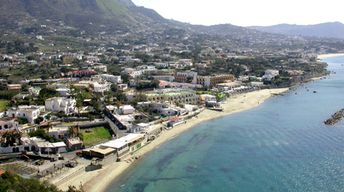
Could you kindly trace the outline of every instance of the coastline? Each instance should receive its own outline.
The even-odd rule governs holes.
[[[174,138],[184,132],[203,122],[240,112],[254,108],[258,106],[268,99],[273,96],[282,94],[288,91],[290,88],[283,88],[279,89],[269,89],[259,90],[247,93],[236,95],[227,100],[222,106],[224,109],[223,113],[206,109],[197,115],[199,116],[188,120],[186,124],[179,125],[172,129],[165,131],[157,138],[150,143],[127,158],[129,161],[125,160],[120,162],[112,162],[105,164],[101,170],[90,172],[86,172],[81,168],[66,176],[62,177],[58,176],[50,180],[50,182],[56,185],[60,190],[67,190],[70,185],[78,187],[82,184],[86,192],[98,192],[105,191],[110,184],[130,167],[134,164],[133,157],[141,157],[144,155],[157,148],[164,143]]]
[[[319,60],[323,59],[332,58],[333,57],[344,56],[344,53],[330,53],[328,54],[322,54],[318,55],[318,59],[321,59]]]

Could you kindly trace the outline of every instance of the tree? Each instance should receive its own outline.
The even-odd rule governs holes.
[[[37,117],[39,118],[35,119],[34,123],[35,121],[35,124],[39,124],[45,119],[42,117]]]
[[[59,93],[53,89],[47,88],[43,88],[40,92],[38,98],[38,102],[39,104],[43,104],[46,102],[44,101],[50,98],[59,96]]]
[[[27,124],[28,122],[29,121],[25,118],[18,117],[17,120],[19,123],[20,124]]]
[[[60,140],[55,139],[55,138],[48,135],[45,131],[46,130],[40,129],[36,129],[38,130],[29,133],[29,136],[32,137],[36,137],[41,138],[50,142],[57,142]]]
[[[7,191],[24,192],[32,191],[47,192],[62,192],[55,186],[45,181],[46,182],[40,182],[39,180],[35,179],[27,179],[23,178],[18,175],[9,172],[5,172],[0,178],[0,191],[7,192]]]
[[[65,192],[84,192],[83,186],[81,184],[80,189],[78,189],[74,186],[69,186],[67,191]]]
[[[129,75],[125,74],[121,75],[121,76],[123,83],[129,83],[129,79],[130,79]]]

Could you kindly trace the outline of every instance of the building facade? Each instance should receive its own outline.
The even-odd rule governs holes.
[[[198,104],[199,100],[199,96],[197,95],[195,91],[186,89],[160,89],[150,92],[146,93],[147,99],[148,101],[157,102],[167,102],[177,104],[194,104],[194,105]]]
[[[76,100],[71,98],[59,97],[56,97],[48,99],[45,102],[45,106],[46,110],[54,112],[62,112],[68,115],[76,112]]]

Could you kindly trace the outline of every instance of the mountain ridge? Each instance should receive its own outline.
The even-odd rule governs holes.
[[[280,34],[287,35],[301,36],[308,37],[329,38],[333,38],[344,39],[344,24],[340,22],[325,22],[327,23],[322,23],[310,25],[305,25],[285,24],[281,24],[269,26],[253,26],[248,28],[258,30],[264,32]]]

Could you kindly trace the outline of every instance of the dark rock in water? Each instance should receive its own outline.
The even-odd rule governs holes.
[[[325,121],[324,120],[324,124],[329,125],[333,125],[337,123],[343,118],[344,118],[344,109],[341,109],[341,110],[332,115],[331,118],[330,118]]]

